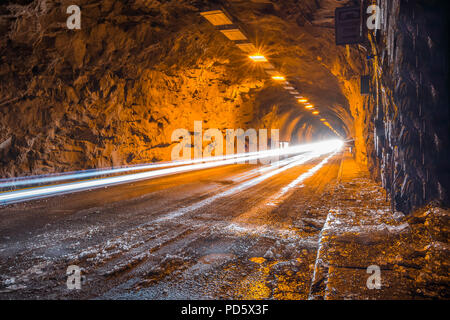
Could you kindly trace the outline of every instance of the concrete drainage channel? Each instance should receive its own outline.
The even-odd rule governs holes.
[[[323,258],[323,240],[330,226],[330,219],[332,219],[332,209],[328,213],[328,214],[324,224],[319,234],[318,247],[311,284],[310,291],[308,297],[309,300],[324,298],[324,292],[327,280],[328,268],[324,265]],[[344,160],[345,153],[342,151],[339,170],[338,175],[336,180],[338,185],[340,181],[342,176]]]

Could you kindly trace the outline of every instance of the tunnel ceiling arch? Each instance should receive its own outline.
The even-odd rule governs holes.
[[[323,17],[331,14],[337,6],[347,5],[349,2],[335,1],[322,1],[318,4],[325,10],[318,14],[313,14],[317,8],[312,2],[305,1],[301,3],[287,3],[280,4],[269,1],[253,1],[251,6],[247,1],[227,1],[222,3],[239,23],[241,27],[250,37],[260,52],[269,58],[288,79],[290,84],[299,91],[301,95],[306,97],[337,130],[343,136],[354,137],[355,133],[353,118],[351,113],[349,99],[357,99],[359,104],[362,100],[354,94],[357,89],[357,80],[362,69],[363,62],[359,52],[351,52],[334,45],[334,31],[330,21]],[[275,104],[286,106],[280,111],[282,119],[285,112],[293,114],[292,109],[305,111],[296,103],[292,96],[270,92],[266,90],[257,96],[260,101],[261,110],[268,111],[267,108]],[[279,88],[281,84],[269,81],[264,86]],[[353,95],[347,97],[349,89]],[[224,42],[230,42],[224,37]]]

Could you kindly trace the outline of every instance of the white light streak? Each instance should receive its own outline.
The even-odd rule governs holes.
[[[180,209],[172,213],[158,219],[157,222],[169,220],[183,215],[187,213],[200,208],[211,203],[217,199],[232,195],[258,184],[271,177],[296,166],[303,164],[315,158],[330,152],[334,153],[341,149],[343,144],[342,141],[335,140],[335,145],[329,144],[327,150],[325,147],[319,148],[319,150],[295,157],[295,161],[280,168],[250,180],[228,190],[196,203],[188,207]],[[311,174],[311,175],[319,169],[325,163],[322,161],[319,168]],[[275,163],[274,166],[279,164]],[[329,157],[326,160],[328,161]]]
[[[329,161],[330,158],[334,156],[337,152],[333,152],[332,154],[327,157],[323,160],[317,165],[301,175],[296,179],[290,183],[290,184],[283,188],[279,194],[273,200],[277,200],[299,184],[308,178],[312,176]]]
[[[281,149],[277,149],[265,151],[233,155],[213,157],[209,158],[168,163],[128,168],[111,169],[106,171],[115,173],[128,170],[142,170],[146,168],[171,167],[163,169],[91,180],[68,183],[51,186],[40,187],[0,193],[0,204],[5,204],[72,192],[77,192],[89,189],[153,178],[174,174],[234,164],[239,160],[239,162],[255,160],[268,157],[297,154],[312,151],[316,154],[323,154],[334,151],[342,146],[343,142],[340,140],[329,140],[322,142],[302,145]],[[105,171],[101,172],[76,173],[71,175],[72,179],[77,178],[85,178],[90,174],[105,174]],[[46,181],[62,177],[48,177]],[[296,162],[292,165],[297,165]],[[52,182],[57,180],[51,180]]]

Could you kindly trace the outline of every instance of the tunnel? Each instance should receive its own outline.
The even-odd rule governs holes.
[[[124,269],[141,282],[128,290],[137,294],[142,287],[148,299],[199,298],[270,299],[448,299],[449,295],[449,152],[447,3],[443,1],[411,0],[121,0],[16,0],[0,4],[0,172],[0,256],[0,298],[33,298],[33,281],[23,275],[33,264],[56,273],[64,284],[67,265],[83,264],[83,271],[110,279],[99,297],[120,298],[119,283],[125,283]],[[287,149],[335,141],[343,144],[339,151],[289,158],[292,154],[285,151],[272,175],[263,180],[269,191],[276,173],[286,186],[261,209],[263,191],[250,202],[249,196],[240,200],[246,213],[239,213],[239,203],[226,209],[225,198],[260,183],[250,181],[243,187],[233,186],[245,176],[240,170],[257,170],[254,164],[237,164],[232,173],[244,175],[233,179],[221,172],[175,171],[176,177],[143,179],[146,169],[172,165],[175,147],[181,146],[187,166],[196,166],[196,147],[205,148],[205,131],[226,134],[230,129],[260,134],[266,128],[268,135],[261,152],[281,142]],[[204,272],[224,263],[243,277],[250,285],[235,289],[213,282],[218,290],[210,296],[196,288],[191,296],[165,278],[174,274]],[[199,212],[217,223],[210,230],[233,230],[235,238],[210,234],[206,240],[188,235],[204,232],[197,218],[170,229],[175,234],[168,242],[183,237],[179,248],[160,243],[151,249],[149,231],[164,239],[169,232],[162,230],[166,219],[185,219],[194,198],[209,208]],[[18,192],[62,187],[52,180],[72,184],[123,177],[113,170],[134,170],[141,180],[125,180],[128,184],[94,187],[10,202]],[[244,246],[256,230],[280,239],[269,246],[251,244],[245,263],[232,248],[238,242]],[[381,289],[342,280],[368,277],[369,264],[381,267]],[[43,289],[42,297],[91,298],[97,295],[88,282],[86,295],[73,296],[73,291],[52,291],[54,283]],[[338,17],[348,19],[343,32],[356,25],[357,39],[342,42]],[[280,279],[276,285],[250,272],[248,264]],[[114,266],[107,269],[110,250],[122,251]],[[146,210],[152,200],[165,217],[155,217]],[[215,135],[215,157],[225,155],[225,147]],[[221,210],[227,211],[226,228],[212,216]],[[83,238],[84,252],[75,253],[75,238]],[[252,154],[251,139],[245,139],[244,153]],[[31,251],[34,258],[27,258],[28,242],[36,244]],[[290,260],[296,272],[279,263]],[[300,159],[302,167],[292,165],[289,159]],[[150,264],[155,255],[161,251],[157,265]],[[189,136],[182,143],[176,131]],[[51,264],[41,256],[60,259]],[[56,236],[65,230],[74,236]],[[183,247],[189,259],[176,251]],[[46,248],[56,241],[59,249]],[[176,196],[180,207],[171,207]],[[142,243],[132,242],[142,235]],[[31,231],[27,237],[20,230]]]

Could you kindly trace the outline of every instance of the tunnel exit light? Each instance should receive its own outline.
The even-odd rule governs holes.
[[[265,62],[269,61],[265,58],[265,56],[257,54],[255,55],[250,55],[249,57],[252,61],[257,62]]]

